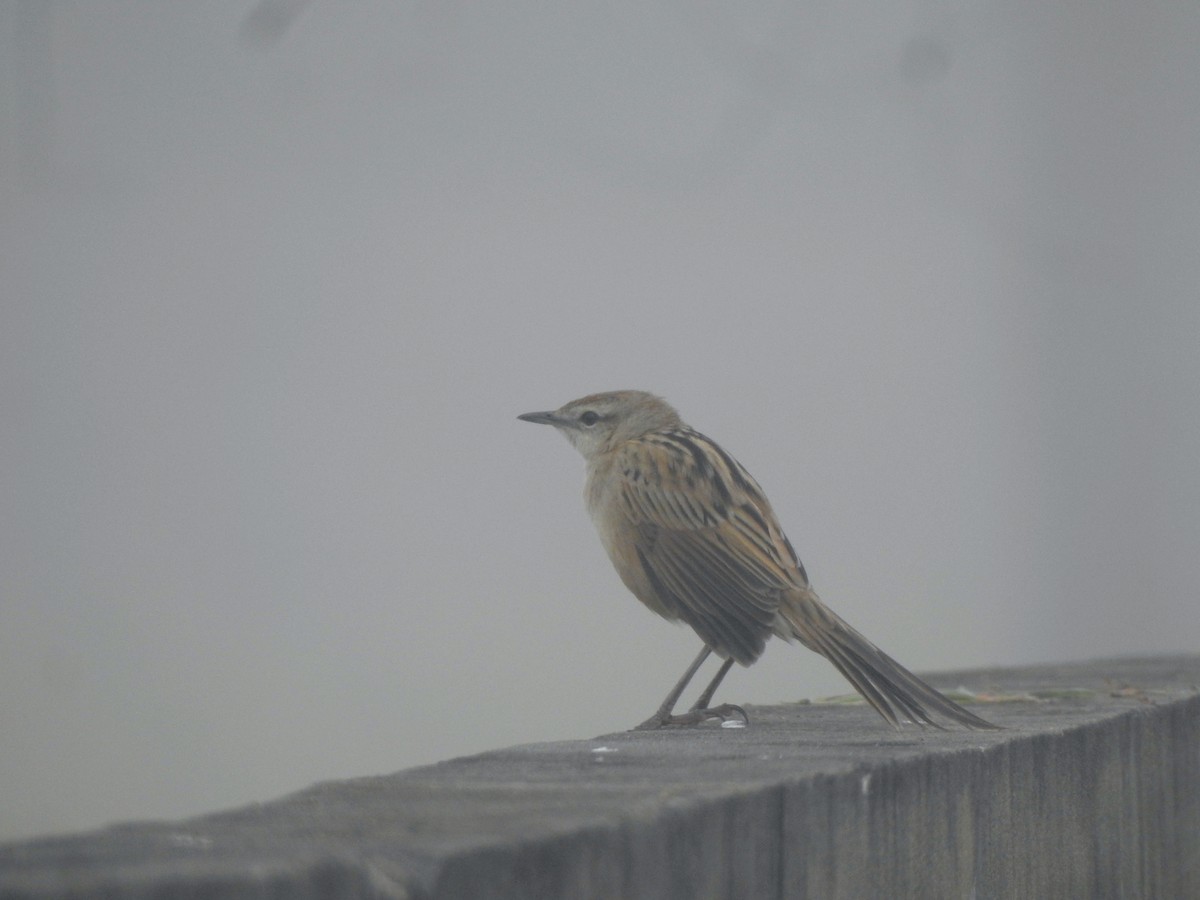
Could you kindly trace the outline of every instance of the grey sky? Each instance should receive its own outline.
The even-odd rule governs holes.
[[[618,583],[582,510],[582,462],[560,438],[514,419],[592,391],[636,387],[666,395],[690,423],[730,448],[764,486],[824,599],[890,653],[917,670],[1197,649],[1195,553],[1200,532],[1200,164],[1200,7],[1157,0],[1121,9],[1082,3],[464,3],[310,3],[280,29],[243,26],[254,3],[4,3],[0,14],[0,838],[198,812],[272,797],[323,779],[378,773],[508,744],[629,728],[650,713],[698,647],[695,636],[649,615]],[[824,660],[778,643],[755,668],[731,673],[721,699],[762,704],[847,690]]]

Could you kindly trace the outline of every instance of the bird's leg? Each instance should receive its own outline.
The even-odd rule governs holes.
[[[714,708],[705,708],[705,703],[710,699],[732,664],[732,660],[727,660],[702,695],[700,700],[686,713],[679,715],[672,715],[672,711],[679,698],[696,672],[712,651],[706,644],[653,716],[637,726],[635,730],[648,730],[660,728],[666,725],[684,725],[697,724],[712,718],[720,718],[723,722],[736,716],[748,724],[748,716],[740,707],[729,704]]]
[[[668,724],[690,724],[704,721],[711,718],[719,718],[724,722],[736,717],[740,718],[745,726],[749,724],[748,715],[742,707],[730,703],[711,708],[709,704],[718,687],[734,663],[733,658],[727,658],[714,677],[693,706],[683,715],[670,717]]]
[[[691,709],[696,710],[707,708],[718,687],[734,663],[734,658],[727,658],[712,680],[698,699]]]
[[[664,700],[654,715],[637,726],[634,730],[646,730],[658,728],[668,723],[673,709],[679,698],[696,672],[711,652],[711,648],[706,644]]]

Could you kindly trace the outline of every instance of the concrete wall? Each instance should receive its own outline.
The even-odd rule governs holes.
[[[207,897],[573,898],[1200,897],[1200,656],[945,674],[931,679],[945,689],[964,687],[980,695],[973,708],[1005,728],[997,733],[892,731],[861,704],[811,704],[750,708],[751,726],[740,730],[715,727],[609,735],[594,740],[528,745],[385,776],[318,785],[279,801],[180,822],[123,825],[86,835],[48,838],[0,847],[0,897]]]

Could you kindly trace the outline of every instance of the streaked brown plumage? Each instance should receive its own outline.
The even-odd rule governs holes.
[[[889,723],[898,727],[902,720],[939,727],[935,715],[975,729],[996,727],[949,700],[894,661],[827,608],[811,588],[806,573],[757,482],[718,444],[684,424],[674,409],[662,399],[638,390],[589,395],[553,411],[521,415],[522,420],[556,426],[587,459],[586,504],[607,552],[625,585],[650,609],[669,620],[682,620],[694,629],[706,646],[656,713],[640,727],[693,723],[712,717],[746,716],[737,706],[707,707],[714,692],[733,662],[748,666],[759,658],[770,635],[794,639],[827,658]],[[714,651],[726,661],[694,707],[686,715],[671,715],[676,701],[704,659]]]

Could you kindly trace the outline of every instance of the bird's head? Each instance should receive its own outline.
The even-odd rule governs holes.
[[[626,441],[637,438],[649,433],[682,427],[683,423],[674,408],[657,396],[643,391],[626,390],[589,395],[572,401],[553,411],[528,413],[518,416],[522,421],[554,425],[587,460],[609,451]]]

